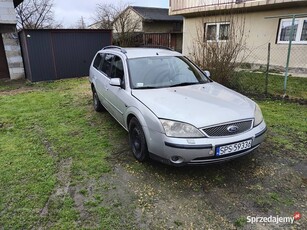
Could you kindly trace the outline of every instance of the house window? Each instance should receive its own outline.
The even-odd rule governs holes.
[[[298,18],[296,19],[295,20],[293,34],[292,38],[293,44],[307,44],[307,18]],[[280,22],[278,37],[278,43],[288,43],[290,39],[291,28],[292,24],[292,19],[281,19]]]
[[[224,41],[229,40],[230,27],[230,23],[226,22],[222,22],[224,23],[209,23],[205,24],[205,40],[208,41]]]

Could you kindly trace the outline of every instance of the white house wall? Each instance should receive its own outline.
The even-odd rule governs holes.
[[[247,50],[245,57],[248,53],[248,57],[243,61],[256,64],[265,64],[267,61],[267,44],[271,42],[271,64],[278,66],[285,66],[287,54],[288,46],[287,44],[276,44],[277,35],[279,27],[280,18],[269,19],[265,19],[265,17],[282,15],[306,13],[307,11],[307,7],[303,8],[278,10],[259,12],[246,13],[233,16],[239,25],[243,21],[244,25],[244,34]],[[220,16],[212,16],[208,17],[197,17],[185,18],[183,29],[183,54],[191,57],[193,55],[193,51],[196,47],[196,42],[199,33],[201,37],[203,37],[204,29],[204,23],[215,22],[219,20]],[[293,44],[292,47],[290,67],[297,68],[307,68],[307,44]],[[224,16],[221,20],[223,21],[227,20]]]
[[[130,8],[123,13],[129,15],[127,16],[134,26],[137,21],[138,24],[135,30],[132,31],[135,32],[139,32],[143,31],[142,24],[142,17],[133,10]],[[116,27],[121,29],[121,26],[116,24],[120,23],[116,20],[113,27],[113,33],[118,33],[122,31],[117,31]],[[126,26],[129,27],[128,23]],[[126,32],[125,30],[124,32]]]

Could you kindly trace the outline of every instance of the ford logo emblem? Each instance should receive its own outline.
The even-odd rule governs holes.
[[[234,125],[230,125],[232,126],[228,126],[227,129],[229,133],[233,133],[238,131],[239,127]]]

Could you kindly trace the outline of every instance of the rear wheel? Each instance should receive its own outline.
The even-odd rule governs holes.
[[[104,110],[104,109],[100,101],[97,93],[94,87],[92,88],[93,100],[93,104],[95,111],[100,112]]]
[[[129,124],[129,140],[132,151],[134,156],[138,161],[142,162],[146,161],[149,157],[146,141],[144,133],[142,127],[137,119],[135,118],[136,117],[132,118]]]

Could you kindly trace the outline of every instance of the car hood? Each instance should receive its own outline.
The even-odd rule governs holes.
[[[198,128],[216,124],[250,118],[254,118],[254,113],[255,103],[246,97],[227,88],[215,82],[203,84],[169,88],[149,89],[136,89],[132,90],[132,95],[135,97],[151,110],[158,118],[180,121],[191,124]]]

